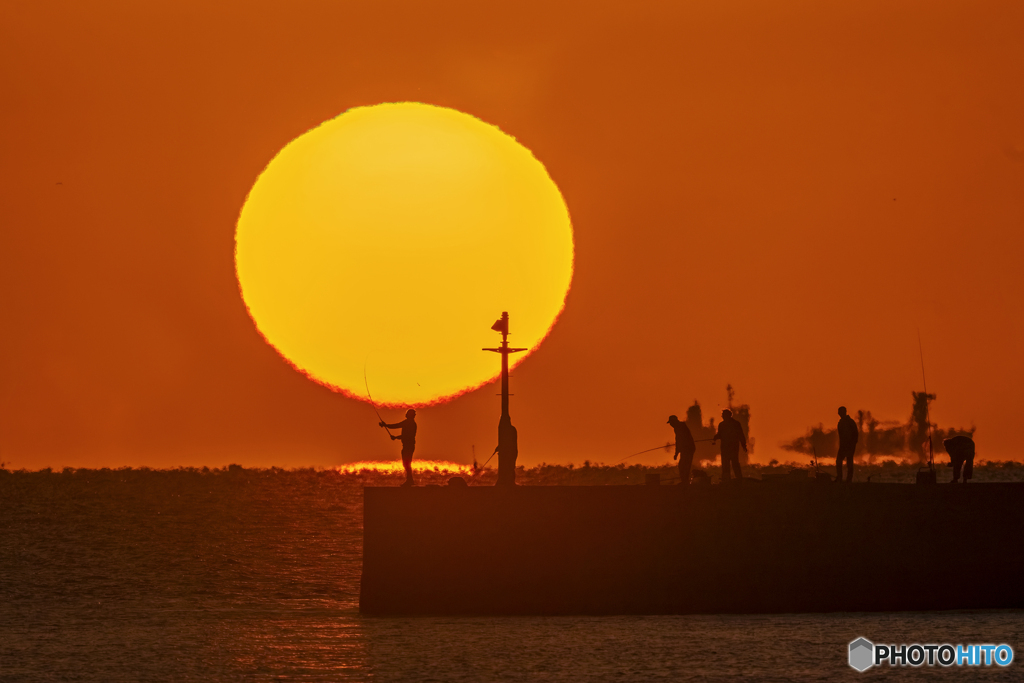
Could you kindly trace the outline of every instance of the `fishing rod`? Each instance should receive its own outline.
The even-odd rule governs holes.
[[[391,439],[394,440],[395,436],[391,434],[385,422],[378,411],[370,393],[366,370],[366,365],[364,362],[364,381],[369,401],[379,419],[379,423],[386,431]]]
[[[483,469],[490,461],[498,451],[495,448],[495,450],[487,460],[480,467],[480,469]]]
[[[636,456],[642,454],[657,450],[670,448],[676,444],[674,443],[667,443],[663,446],[653,447],[630,455],[615,463],[616,465],[621,463],[628,459]],[[694,439],[694,443],[713,441],[713,438]]]

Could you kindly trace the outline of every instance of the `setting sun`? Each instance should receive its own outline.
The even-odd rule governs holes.
[[[268,165],[252,189],[239,217],[236,235],[236,268],[244,300],[260,332],[284,357],[314,380],[365,400],[364,367],[376,402],[415,406],[445,399],[491,380],[499,369],[494,357],[479,350],[495,342],[490,326],[503,310],[511,312],[515,346],[537,347],[560,313],[572,278],[573,240],[568,210],[557,187],[534,154],[496,127],[456,110],[416,103],[397,103],[352,109],[293,140]]]

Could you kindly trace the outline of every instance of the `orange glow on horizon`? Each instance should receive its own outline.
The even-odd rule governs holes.
[[[404,474],[404,469],[401,461],[360,461],[343,465],[336,468],[340,473],[349,474],[367,471],[382,474]],[[414,460],[412,464],[413,471],[418,473],[425,472],[432,472],[458,474],[469,474],[473,471],[470,465],[448,461]]]

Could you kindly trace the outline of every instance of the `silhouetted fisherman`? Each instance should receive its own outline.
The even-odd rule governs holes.
[[[415,442],[417,427],[415,420],[416,411],[410,408],[406,414],[406,419],[401,422],[392,424],[387,424],[381,421],[379,426],[392,429],[402,429],[401,434],[397,436],[391,435],[392,440],[400,439],[402,442],[402,449],[401,453],[403,465],[406,475],[406,480],[402,486],[414,486],[412,471],[412,461],[415,448]]]
[[[680,485],[688,485],[690,480],[690,473],[694,454],[696,450],[696,446],[689,428],[685,422],[681,422],[676,415],[671,415],[668,419],[667,423],[672,426],[675,433],[675,452],[673,459],[679,459],[679,466]]]
[[[725,408],[722,412],[722,418],[715,436],[712,440],[712,446],[716,441],[721,440],[722,484],[729,483],[731,478],[730,473],[730,466],[734,469],[737,482],[742,481],[742,472],[739,460],[739,449],[741,445],[746,452],[747,442],[741,424],[732,417],[732,411]]]
[[[963,467],[964,484],[973,476],[973,462],[975,455],[975,443],[973,439],[964,435],[959,435],[944,440],[943,444],[951,459],[951,465],[954,471],[952,483],[959,483],[961,468]]]
[[[493,452],[499,455],[497,485],[515,485],[515,471],[518,452],[518,433],[516,428],[511,422],[510,416],[506,414],[499,419],[499,427],[498,444]]]
[[[836,465],[837,471],[836,482],[842,482],[842,470],[844,459],[847,463],[847,473],[846,482],[851,484],[853,479],[854,457],[856,447],[859,437],[859,430],[857,424],[847,413],[847,408],[842,406],[837,409],[840,417],[837,427],[837,431],[839,439],[839,446],[836,458]]]

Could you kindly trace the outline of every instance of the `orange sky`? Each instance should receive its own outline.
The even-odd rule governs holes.
[[[976,425],[979,457],[1019,459],[1024,217],[1024,5],[1019,2],[773,2],[736,3],[319,3],[6,3],[0,7],[0,301],[0,459],[13,467],[226,464],[301,466],[398,457],[368,405],[332,393],[295,372],[259,337],[239,296],[232,255],[235,223],[249,187],[277,150],[308,129],[355,105],[413,100],[455,108],[499,126],[535,152],[564,194],[576,233],[576,271],[564,314],[544,346],[514,373],[512,414],[520,436],[520,463],[613,461],[672,437],[664,419],[699,399],[710,417],[724,401],[727,381],[751,407],[757,460],[788,456],[777,445],[819,422],[834,423],[836,405],[871,410],[877,418],[908,419],[911,390],[921,386],[917,331],[922,335],[935,421],[944,426]],[[494,448],[499,404],[492,385],[444,406],[421,411],[418,456],[463,460]]]

